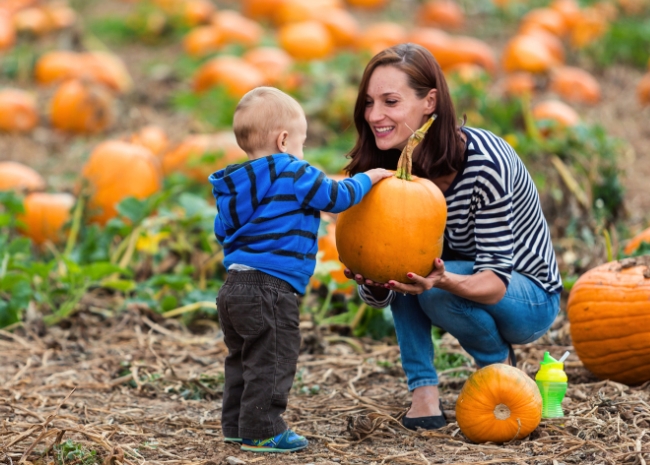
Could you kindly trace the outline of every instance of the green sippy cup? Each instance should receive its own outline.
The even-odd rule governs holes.
[[[568,351],[559,361],[550,356],[549,352],[545,352],[543,360],[540,365],[540,368],[536,375],[535,380],[541,394],[543,403],[542,418],[558,418],[564,416],[561,404],[567,389],[567,376],[563,368],[563,362],[568,355]]]

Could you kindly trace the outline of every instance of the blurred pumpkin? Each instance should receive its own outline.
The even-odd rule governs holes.
[[[282,87],[293,65],[293,58],[285,51],[276,47],[259,47],[250,50],[245,53],[242,58],[247,62],[256,67],[263,75],[265,79],[265,84]]]
[[[408,37],[408,41],[422,46],[431,52],[435,56],[441,50],[449,49],[452,39],[449,34],[441,30],[429,27],[418,27],[409,33]]]
[[[618,0],[618,4],[626,15],[638,15],[642,14],[647,11],[650,7],[650,0]]]
[[[388,0],[346,0],[347,4],[353,7],[368,9],[377,9],[382,8],[388,4]]]
[[[255,21],[248,18],[233,10],[223,10],[215,13],[212,17],[211,24],[217,28],[221,35],[221,41],[225,44],[236,43],[248,47],[252,47],[258,45],[262,37],[263,31],[262,27]]]
[[[486,70],[480,65],[472,63],[459,63],[448,67],[444,69],[444,74],[454,81],[465,84],[469,84],[470,83],[475,86],[480,86],[482,81],[486,78]]]
[[[88,206],[91,221],[101,224],[105,224],[117,214],[116,207],[119,202],[128,197],[133,197],[142,200],[159,191],[162,186],[162,175],[159,161],[148,148],[126,142],[113,140],[109,140],[98,145],[92,152],[88,160],[82,168],[81,177],[89,195]]]
[[[16,38],[16,31],[14,26],[13,21],[9,13],[0,10],[0,50],[6,50],[10,49],[14,46]]]
[[[44,178],[36,171],[32,168],[21,163],[13,161],[0,161],[0,191],[14,190],[15,191],[39,191],[45,189],[46,185]]]
[[[533,37],[543,44],[555,59],[557,63],[564,63],[565,59],[565,53],[564,46],[560,38],[544,29],[534,25],[530,25],[519,29],[519,35],[525,35]]]
[[[339,284],[349,284],[349,286],[343,288],[340,292],[349,295],[354,294],[356,288],[353,281],[346,277],[344,273],[345,265],[339,261],[339,255],[336,246],[336,226],[333,221],[326,226],[326,234],[322,236],[318,239],[318,252],[322,252],[320,259],[321,262],[326,262],[333,261],[339,265],[339,269],[330,272],[332,279]],[[310,281],[313,288],[319,287],[322,283],[317,279],[312,277]]]
[[[185,0],[183,15],[184,22],[191,27],[197,26],[201,24],[209,23],[216,9],[213,3],[209,0]]]
[[[346,47],[354,45],[358,40],[360,33],[360,27],[356,18],[349,12],[343,9],[331,9],[326,14],[322,15],[316,19],[324,25],[330,33],[336,47]]]
[[[302,22],[316,19],[320,12],[319,13],[320,2],[316,0],[280,0],[276,9],[273,14],[274,23],[278,26],[280,26],[294,22]]]
[[[637,96],[639,101],[641,105],[650,105],[650,71],[642,77],[637,86]]]
[[[517,35],[509,40],[504,50],[502,57],[502,64],[505,72],[524,71],[535,73],[542,73],[559,64],[557,60],[545,45],[534,36],[526,35]]]
[[[416,16],[418,23],[427,26],[436,26],[445,29],[459,29],[463,27],[465,22],[465,16],[462,8],[453,0],[428,0],[419,7]]]
[[[240,58],[232,56],[223,55],[211,59],[203,64],[196,72],[193,79],[193,87],[196,92],[202,92],[212,87],[220,85],[224,86],[227,92],[234,97],[241,97],[247,92],[254,88],[264,84],[265,77],[256,67]]]
[[[504,93],[509,96],[518,96],[531,95],[534,93],[536,86],[534,77],[530,72],[520,71],[508,75],[504,78],[503,85]]]
[[[162,158],[162,168],[165,175],[177,172],[182,173],[200,183],[206,182],[209,175],[218,170],[224,168],[230,164],[239,163],[247,160],[246,154],[237,144],[235,136],[232,132],[225,131],[220,133],[188,136],[181,144],[164,154]]]
[[[646,243],[650,244],[650,228],[647,228],[629,240],[624,249],[624,253],[627,255],[631,255],[640,247],[642,243],[646,242]]]
[[[579,3],[575,0],[553,0],[549,6],[552,9],[556,11],[563,17],[566,27],[570,30],[575,24],[580,14],[580,7]]]
[[[401,43],[406,42],[407,36],[407,32],[403,25],[393,22],[380,22],[378,23],[370,24],[367,28],[363,30],[357,41],[357,49],[371,52],[373,55],[385,49]]]
[[[24,200],[24,214],[19,215],[18,219],[24,223],[24,227],[20,227],[20,232],[31,239],[36,245],[41,245],[47,241],[50,241],[55,244],[63,242],[65,238],[63,227],[70,220],[71,216],[70,212],[75,202],[75,196],[65,193],[51,193],[35,192],[26,196]]]
[[[456,420],[462,432],[467,438],[476,443],[492,442],[501,443],[524,438],[536,429],[541,420],[542,410],[542,398],[535,382],[523,371],[508,365],[497,363],[481,368],[469,377],[463,386],[456,402]]]
[[[334,47],[334,42],[330,33],[324,25],[316,21],[306,21],[304,22],[291,23],[281,27],[278,32],[278,41],[281,47],[289,53],[294,59],[302,61],[309,61],[327,58],[333,51]]]
[[[66,131],[78,133],[96,133],[101,132],[110,126],[113,121],[113,97],[107,89],[99,85],[78,80],[70,80],[60,85],[52,98],[50,112],[51,123],[55,128]]]
[[[271,19],[274,13],[277,9],[282,0],[240,0],[243,14],[255,20],[266,19]]]
[[[650,256],[646,255],[607,263],[596,267],[581,275],[572,288],[567,305],[567,314],[570,324],[571,339],[576,352],[585,367],[601,379],[607,379],[630,385],[643,383],[650,380],[650,288]]]
[[[183,47],[186,53],[193,57],[201,57],[215,52],[220,48],[222,36],[218,28],[212,25],[202,26],[193,28],[183,39]]]
[[[580,118],[575,110],[563,102],[555,100],[549,100],[537,104],[533,108],[531,112],[536,121],[549,120],[556,122],[562,127],[571,127],[579,124]]]
[[[73,26],[77,20],[77,12],[68,5],[66,1],[52,1],[42,6],[42,7],[49,19],[52,28],[57,30],[67,28]]]
[[[0,130],[11,132],[30,132],[38,123],[39,117],[35,98],[30,94],[24,91],[17,89],[4,89],[0,91]]]
[[[542,28],[550,32],[559,37],[561,37],[565,35],[567,31],[567,25],[562,14],[556,10],[551,8],[537,8],[528,12],[521,20],[521,26],[524,27],[529,26],[533,24]]]
[[[161,127],[154,125],[149,125],[142,128],[131,136],[130,141],[133,144],[142,146],[148,148],[154,155],[158,156],[163,154],[169,146],[169,140],[166,133]]]
[[[55,50],[46,53],[39,57],[35,64],[34,71],[34,77],[38,83],[46,85],[59,82],[70,78],[79,76],[83,68],[82,60],[77,52]]]
[[[609,27],[608,22],[604,15],[594,8],[584,8],[576,20],[574,26],[570,31],[570,42],[573,47],[578,48],[583,48],[603,36],[607,31]]]
[[[550,79],[550,90],[561,96],[564,101],[587,104],[595,104],[599,102],[601,97],[601,90],[598,81],[588,72],[579,68],[566,66],[554,68],[551,72]]]
[[[112,53],[104,51],[93,51],[85,53],[80,56],[81,64],[80,76],[86,77],[94,81],[105,85],[118,92],[125,93],[133,89],[133,82],[124,62],[120,57]]]
[[[51,31],[53,26],[48,15],[43,8],[37,7],[32,7],[17,11],[13,17],[14,26],[18,32],[25,32],[39,36],[44,35]]]
[[[603,0],[593,3],[592,8],[602,15],[607,22],[612,22],[618,20],[619,11],[616,5],[610,0]]]
[[[497,67],[495,55],[491,47],[481,40],[467,36],[453,36],[446,44],[446,46],[440,47],[434,55],[442,68],[446,69],[453,66],[461,64],[475,64],[479,65],[489,72],[494,73]]]

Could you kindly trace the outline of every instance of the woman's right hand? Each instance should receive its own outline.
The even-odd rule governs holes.
[[[350,279],[354,279],[358,285],[363,285],[383,288],[390,289],[390,286],[386,283],[379,283],[366,278],[360,274],[354,274],[350,269],[346,268],[343,270],[346,277]]]

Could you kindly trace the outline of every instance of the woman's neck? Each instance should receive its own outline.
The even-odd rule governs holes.
[[[454,172],[447,175],[438,177],[431,180],[444,194],[446,191],[452,184],[454,180],[458,174],[458,172]],[[460,134],[464,146],[463,149],[464,151],[467,142],[467,138],[461,129]]]

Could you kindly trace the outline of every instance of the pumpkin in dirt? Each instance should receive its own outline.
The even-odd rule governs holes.
[[[285,51],[276,47],[259,47],[248,51],[241,57],[246,61],[256,67],[264,76],[266,85],[279,86],[283,86],[286,82],[294,62],[291,56]]]
[[[491,47],[484,42],[473,37],[465,36],[454,36],[441,47],[436,50],[437,53],[432,53],[442,68],[446,69],[461,64],[475,64],[480,66],[490,73],[494,73],[497,68],[497,63],[495,55]]]
[[[224,44],[239,44],[249,48],[258,45],[263,35],[263,28],[255,21],[248,18],[233,10],[223,10],[217,12],[212,16],[211,23],[219,32],[221,36],[221,42]]]
[[[357,41],[360,34],[360,26],[356,18],[349,12],[343,9],[333,9],[316,19],[324,25],[330,33],[336,47],[346,47],[354,45]]]
[[[550,32],[559,37],[561,37],[565,35],[567,31],[567,26],[564,18],[562,14],[556,10],[551,8],[537,8],[530,11],[522,18],[521,23],[522,27],[533,24],[542,28]]]
[[[416,17],[419,23],[426,26],[435,26],[444,29],[459,29],[463,27],[465,22],[465,16],[462,8],[453,0],[428,0],[419,7]]]
[[[588,72],[579,68],[567,66],[553,68],[551,72],[550,77],[550,90],[561,96],[564,101],[586,104],[595,104],[599,102],[601,97],[601,90],[598,81]]]
[[[556,100],[548,100],[536,104],[532,109],[532,114],[535,120],[539,121],[546,120],[553,121],[561,127],[573,127],[580,123],[580,118],[577,112],[572,108],[563,102]]]
[[[530,35],[517,35],[509,40],[505,47],[502,57],[502,64],[505,72],[524,71],[535,73],[542,73],[560,64],[558,60],[544,43],[534,36]]]
[[[576,352],[585,367],[601,379],[607,379],[630,385],[643,383],[650,380],[650,256],[646,255],[607,263],[596,267],[583,274],[572,287],[567,305],[567,314],[570,324],[571,339]]]
[[[544,29],[536,25],[531,25],[520,28],[518,35],[531,36],[540,42],[544,46],[545,46],[550,53],[555,59],[557,63],[565,63],[565,50],[561,39]]]
[[[394,22],[386,21],[372,24],[363,30],[359,36],[356,43],[356,49],[364,51],[370,51],[373,55],[385,49],[401,43],[406,42],[407,36],[407,32],[403,25]]]
[[[165,152],[169,145],[169,140],[166,133],[161,127],[154,125],[149,125],[142,128],[131,136],[130,141],[131,143],[148,148],[154,155],[158,156]]]
[[[186,0],[183,10],[183,18],[185,23],[191,27],[207,23],[209,22],[216,9],[213,3],[209,0]]]
[[[46,185],[44,178],[40,174],[30,167],[18,162],[12,161],[0,161],[0,191],[12,190],[17,191],[37,191],[45,189]]]
[[[10,132],[30,132],[38,123],[39,118],[36,103],[36,99],[30,94],[24,91],[17,89],[4,89],[0,91],[0,130]]]
[[[637,86],[637,95],[640,105],[650,105],[650,71],[642,77]]]
[[[574,26],[580,14],[580,6],[577,0],[553,0],[549,6],[552,9],[558,12],[563,18],[566,25],[569,30]]]
[[[339,255],[336,246],[336,224],[333,222],[327,225],[326,234],[320,237],[318,241],[318,249],[319,253],[322,252],[320,259],[321,262],[327,262],[331,261],[336,263],[339,265],[339,269],[331,271],[330,274],[333,280],[339,284],[350,284],[341,290],[341,292],[347,295],[352,295],[356,288],[353,281],[346,277],[343,271],[345,267],[339,260]],[[315,288],[321,285],[320,281],[313,276],[310,281],[313,288]]]
[[[78,53],[69,51],[55,50],[43,54],[37,61],[34,68],[34,77],[39,84],[47,85],[78,76],[81,74],[82,66],[82,61]]]
[[[576,20],[574,25],[570,31],[570,42],[573,47],[580,49],[592,43],[604,35],[607,31],[609,27],[609,23],[604,14],[595,8],[592,7],[581,10],[580,14]]]
[[[504,93],[509,96],[518,96],[531,95],[535,92],[536,84],[533,74],[523,71],[508,74],[504,79],[503,84]]]
[[[287,24],[281,27],[278,32],[278,42],[282,48],[288,52],[294,59],[302,61],[307,61],[323,59],[329,56],[334,51],[334,41],[328,29],[321,23],[317,21],[306,21]]]
[[[481,368],[470,376],[463,386],[456,403],[456,420],[463,434],[472,441],[478,443],[490,442],[503,443],[511,440],[525,438],[540,424],[542,412],[542,398],[536,384],[526,373],[512,366],[499,363]]]
[[[112,53],[103,51],[95,51],[80,54],[81,65],[81,69],[78,76],[87,78],[107,86],[111,89],[121,93],[129,92],[133,87],[133,81],[122,59],[118,56]]]
[[[30,238],[35,244],[40,245],[44,243],[48,240],[55,244],[63,242],[65,238],[63,227],[70,219],[71,215],[71,210],[75,202],[75,196],[65,193],[51,193],[35,192],[26,196],[24,200],[24,206],[25,212],[17,218],[24,223],[24,227],[20,228],[21,233]]]
[[[421,276],[427,276],[433,268],[434,260],[440,257],[443,249],[443,236],[447,214],[446,199],[438,187],[429,180],[411,175],[412,151],[423,138],[434,118],[432,117],[409,138],[400,158],[396,175],[382,180],[374,186],[361,202],[338,215],[336,230],[336,245],[342,262],[353,272],[380,283],[386,283],[391,280],[402,282],[411,282],[406,273],[413,272]]]
[[[14,46],[16,39],[16,32],[11,16],[7,13],[3,11],[0,11],[0,50],[6,50],[10,49]]]
[[[193,57],[201,57],[213,53],[219,49],[221,45],[221,34],[216,26],[208,25],[193,28],[183,39],[183,47],[186,53]]]
[[[647,228],[629,240],[624,249],[624,253],[627,255],[633,254],[644,242],[650,244],[650,228]]]
[[[225,131],[221,133],[197,135],[191,135],[175,148],[165,153],[162,157],[162,166],[164,175],[169,175],[176,172],[184,174],[200,183],[206,182],[210,174],[229,165],[247,160],[246,154],[237,144],[234,133]]]
[[[51,102],[50,115],[52,125],[56,128],[65,131],[88,134],[98,133],[108,128],[113,123],[113,98],[109,91],[103,86],[77,80],[70,80],[62,84],[55,93]]]
[[[249,91],[264,84],[265,78],[263,74],[254,66],[241,58],[232,56],[223,55],[211,59],[203,64],[196,72],[193,79],[193,87],[196,92],[203,92],[211,88],[219,85],[224,87],[228,93],[234,97],[240,98]]]
[[[127,197],[133,197],[142,200],[159,191],[162,186],[162,174],[159,160],[147,148],[126,142],[114,140],[109,140],[98,145],[92,152],[88,160],[82,169],[81,176],[89,195],[88,207],[91,217],[91,221],[101,224],[105,224],[117,214],[116,205]]]

